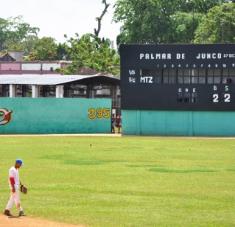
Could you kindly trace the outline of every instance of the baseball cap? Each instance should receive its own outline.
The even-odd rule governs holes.
[[[20,159],[16,159],[16,163],[21,164],[19,165],[23,165],[23,161]]]

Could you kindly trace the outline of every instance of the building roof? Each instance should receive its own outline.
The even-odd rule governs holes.
[[[119,83],[119,78],[113,76],[107,75],[98,74],[94,75],[67,75],[53,74],[55,75],[47,74],[25,74],[15,75],[3,74],[1,75],[0,76],[0,84],[4,84],[23,85],[61,85],[65,84],[80,81],[78,82],[86,83],[91,82],[91,80],[103,82],[104,81],[114,83]]]
[[[0,61],[7,62],[12,62],[16,61],[15,58],[14,58],[8,53],[0,53]]]

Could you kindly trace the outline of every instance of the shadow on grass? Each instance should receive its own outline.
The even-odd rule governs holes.
[[[124,161],[118,160],[64,160],[64,164],[73,165],[101,165],[108,164],[117,163],[121,163]]]
[[[235,172],[235,168],[231,168],[227,169],[227,171],[231,172]]]
[[[173,169],[165,168],[159,167],[161,168],[156,167],[158,168],[151,168],[148,170],[152,172],[163,173],[202,173],[217,172],[216,170],[206,169]]]
[[[121,160],[99,160],[93,159],[95,160],[89,159],[83,160],[76,157],[74,157],[74,159],[69,159],[67,158],[70,156],[70,158],[71,158],[71,155],[63,155],[65,154],[61,155],[46,155],[41,157],[41,159],[50,160],[62,161],[64,163],[62,164],[73,165],[100,165],[114,163],[121,163],[125,161]]]
[[[65,159],[64,164],[75,165],[101,165],[106,163],[106,161],[98,160],[66,160]]]

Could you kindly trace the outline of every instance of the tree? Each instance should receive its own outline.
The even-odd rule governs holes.
[[[174,37],[172,40],[176,43],[192,43],[194,39],[195,33],[195,31],[198,26],[198,25],[202,19],[203,15],[204,14],[198,13],[194,13],[180,12],[176,12],[172,17],[172,31],[174,31]]]
[[[59,43],[57,46],[57,59],[60,60],[69,60],[68,49],[68,47],[66,43]]]
[[[99,34],[101,30],[101,23],[104,16],[107,12],[108,8],[109,8],[110,4],[108,4],[106,0],[102,0],[102,2],[104,5],[104,9],[101,14],[101,16],[96,18],[96,19],[98,23],[98,25],[97,29],[94,29],[95,36],[99,37]]]
[[[28,56],[32,51],[35,46],[35,45],[39,38],[38,37],[33,35],[30,35],[28,36],[22,41],[18,43],[12,43],[8,44],[8,46],[7,50],[16,51],[23,51],[25,56]]]
[[[72,65],[67,68],[62,72],[65,74],[71,74],[78,73],[79,69],[83,67],[88,67],[97,71],[100,72],[110,73],[115,75],[119,75],[119,56],[115,50],[111,48],[111,42],[107,39],[102,39],[92,34],[86,34],[79,38],[78,34],[75,38],[71,38],[67,41],[68,43],[68,47],[67,52],[69,56],[69,59],[73,61]]]
[[[194,38],[194,33],[200,21],[201,15],[206,14],[211,7],[222,4],[225,0],[149,0],[141,1],[137,0],[117,0],[115,7],[114,21],[122,23],[121,32],[117,39],[118,44],[121,43],[173,43],[192,42]]]
[[[2,18],[0,18],[0,51],[4,50],[5,49],[6,41],[9,35],[8,27],[9,25],[8,26],[9,22],[8,21]]]
[[[48,37],[43,37],[43,38],[36,40],[33,49],[29,55],[28,58],[28,60],[34,61],[35,60],[58,60],[57,55],[57,45],[55,42],[54,38]]]
[[[72,60],[72,64],[66,68],[60,71],[65,74],[70,74],[79,73],[80,70],[86,68],[99,72],[108,73],[115,75],[119,75],[119,69],[120,61],[118,53],[111,47],[111,43],[109,39],[102,38],[98,37],[101,30],[101,26],[102,20],[108,9],[110,5],[106,0],[102,0],[103,5],[104,3],[104,8],[100,16],[96,18],[98,25],[94,30],[94,34],[89,33],[84,35],[80,38],[78,34],[73,38],[68,39],[66,43],[57,49],[66,56],[66,59]],[[67,38],[66,34],[64,38]]]
[[[118,42],[127,43],[152,43],[150,42],[159,43],[168,42],[172,39],[171,30],[171,20],[170,16],[175,12],[178,7],[179,0],[173,1],[158,1],[147,0],[143,1],[133,0],[118,0],[115,7],[114,20],[117,22],[122,22],[121,33],[118,38]]]
[[[182,0],[180,4],[180,11],[187,12],[194,12],[206,14],[211,8],[215,6],[220,5],[226,2],[226,0]]]
[[[37,34],[39,30],[39,28],[30,26],[30,24],[26,23],[23,21],[21,16],[18,16],[18,17],[6,19],[0,18],[0,51],[5,50],[13,50],[11,49],[23,50],[23,43],[30,37],[37,37]]]
[[[197,30],[196,31],[195,39],[195,43],[234,43],[235,41],[235,4],[233,3],[225,3],[220,6],[216,6],[209,10],[208,14],[204,17]]]

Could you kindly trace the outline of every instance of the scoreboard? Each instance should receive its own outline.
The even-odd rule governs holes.
[[[149,45],[120,45],[121,67],[121,101],[122,109],[149,110],[173,110],[224,111],[235,111],[235,44],[216,44],[194,45]]]

